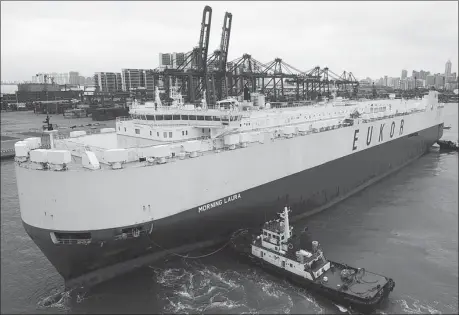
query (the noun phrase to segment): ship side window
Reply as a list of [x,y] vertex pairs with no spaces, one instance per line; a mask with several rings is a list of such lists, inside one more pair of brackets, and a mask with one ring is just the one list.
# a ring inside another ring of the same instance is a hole
[[204,128],[202,128],[202,133],[204,133]]
[[183,132],[182,130],[182,136],[186,135],[185,134],[184,130]]
[[180,115],[173,115],[173,120],[180,120]]
[[152,136],[152,131],[150,131],[150,136]]
[[124,129],[125,133],[126,131],[126,126]]
[[172,132],[169,132],[169,138],[172,138]]
[[204,120],[204,116],[197,116],[197,120]]
[[136,127],[135,132],[136,134],[140,134],[140,129],[137,129]]
[[188,131],[186,131],[186,135],[188,135]]
[[157,132],[157,137],[159,137],[159,132]]
[[118,127],[119,132],[120,131],[120,127]]
[[163,132],[163,138],[167,138],[167,132]]

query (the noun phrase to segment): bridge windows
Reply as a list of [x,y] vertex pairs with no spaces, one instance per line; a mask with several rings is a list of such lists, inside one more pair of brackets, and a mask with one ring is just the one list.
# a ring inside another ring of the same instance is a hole
[[173,115],[173,120],[180,120],[180,115]]
[[140,129],[135,128],[137,129],[135,129],[135,134],[140,134]]

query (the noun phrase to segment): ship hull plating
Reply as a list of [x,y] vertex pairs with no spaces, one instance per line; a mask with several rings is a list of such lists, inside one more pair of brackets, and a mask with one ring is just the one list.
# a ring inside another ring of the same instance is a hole
[[[141,258],[150,255],[163,255],[185,249],[183,246],[219,240],[240,228],[257,227],[265,221],[275,217],[279,209],[286,205],[291,207],[293,218],[307,216],[327,207],[351,195],[383,177],[395,171],[424,154],[442,135],[442,123],[410,135],[405,136],[378,146],[372,147],[312,168],[224,198],[213,205],[202,205],[165,218],[145,223],[141,227],[140,236],[115,239],[114,235],[119,235],[120,228],[91,231],[92,240],[91,244],[55,244],[50,237],[51,230],[37,228],[22,222],[29,235],[67,282],[81,284],[80,279],[84,282],[97,282],[97,272],[122,264],[121,269],[126,270],[134,268],[141,263]],[[109,272],[114,275],[120,272],[114,269]],[[93,279],[87,279],[89,273]]]

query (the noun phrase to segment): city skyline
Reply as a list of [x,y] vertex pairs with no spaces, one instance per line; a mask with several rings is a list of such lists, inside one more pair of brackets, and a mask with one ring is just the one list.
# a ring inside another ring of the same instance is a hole
[[[409,73],[416,72],[420,72],[424,71],[429,73],[432,75],[440,74],[442,75],[447,73],[446,69],[446,65],[448,62],[452,64],[449,69],[450,70],[449,74],[456,73],[457,75],[457,71],[451,71],[453,64],[449,58],[444,65],[444,71],[442,72],[428,70],[424,70],[422,67],[418,67],[410,72],[410,70],[406,69],[401,69],[400,71],[401,75],[397,76],[388,76],[387,74],[383,74],[379,76],[372,78],[368,76],[357,77],[357,80],[362,81],[360,80],[365,80],[369,78],[373,81],[376,81],[380,79],[385,77],[394,78],[398,78],[403,80],[403,71],[407,71],[407,78],[411,78],[413,76]],[[79,78],[83,77],[87,79],[92,78],[98,73],[121,73],[123,69],[129,69],[125,67],[115,70],[105,71],[101,71],[95,72],[90,75],[81,76],[81,72]],[[64,74],[68,74],[72,72],[80,73],[78,71],[71,71],[64,73],[57,73],[61,75]],[[16,80],[17,83],[22,81],[29,82],[33,82],[33,80]],[[56,72],[44,72],[47,74],[52,74]],[[160,64],[155,68],[159,68],[164,65]],[[2,80],[2,82],[11,82],[13,81]],[[164,53],[159,53],[160,58]],[[138,70],[148,70],[146,69],[135,69]],[[171,55],[173,53],[166,53]],[[39,83],[44,83],[42,82],[36,82]],[[73,84],[69,82],[68,84]]]
[[[317,66],[328,67],[336,73],[351,72],[358,78],[377,78],[383,75],[400,76],[400,69],[413,69],[421,66],[434,72],[442,72],[446,57],[453,61],[452,73],[458,71],[454,61],[458,59],[457,40],[457,2],[413,2],[407,3],[375,2],[343,3],[293,2],[289,4],[270,2],[260,7],[258,3],[212,2],[213,15],[209,51],[215,50],[219,44],[224,11],[231,12],[234,17],[229,56],[230,61],[248,53],[261,62],[267,62],[277,57],[304,71]],[[32,74],[44,70],[60,73],[71,67],[88,77],[96,72],[119,71],[123,68],[142,69],[152,69],[158,67],[158,54],[162,52],[189,51],[198,43],[202,10],[207,3],[201,2],[172,3],[150,2],[129,3],[125,2],[98,2],[94,3],[50,2],[25,3],[21,2],[2,2],[2,80],[28,80]],[[328,18],[324,20],[319,14],[313,14],[305,21],[303,12],[327,12]],[[407,13],[403,15],[393,15],[394,7]],[[104,23],[106,31],[95,31],[100,23]],[[264,17],[253,22],[253,12]],[[130,23],[119,23],[120,18]],[[391,23],[378,23],[390,19]],[[274,19],[276,24],[268,22]],[[428,16],[430,23],[425,22]]]

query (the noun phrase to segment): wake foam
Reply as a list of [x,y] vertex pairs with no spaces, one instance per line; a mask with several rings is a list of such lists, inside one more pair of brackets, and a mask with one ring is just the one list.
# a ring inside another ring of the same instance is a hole
[[161,291],[160,296],[166,303],[164,313],[231,313],[248,314],[271,313],[290,313],[294,304],[294,299],[300,299],[304,304],[305,300],[308,308],[312,307],[315,313],[323,313],[322,308],[304,290],[300,291],[286,282],[280,283],[272,281],[260,275],[254,270],[249,269],[242,272],[232,270],[222,271],[213,266],[203,265],[197,262],[184,261],[185,268],[153,268],[155,275],[155,280],[165,289]]

